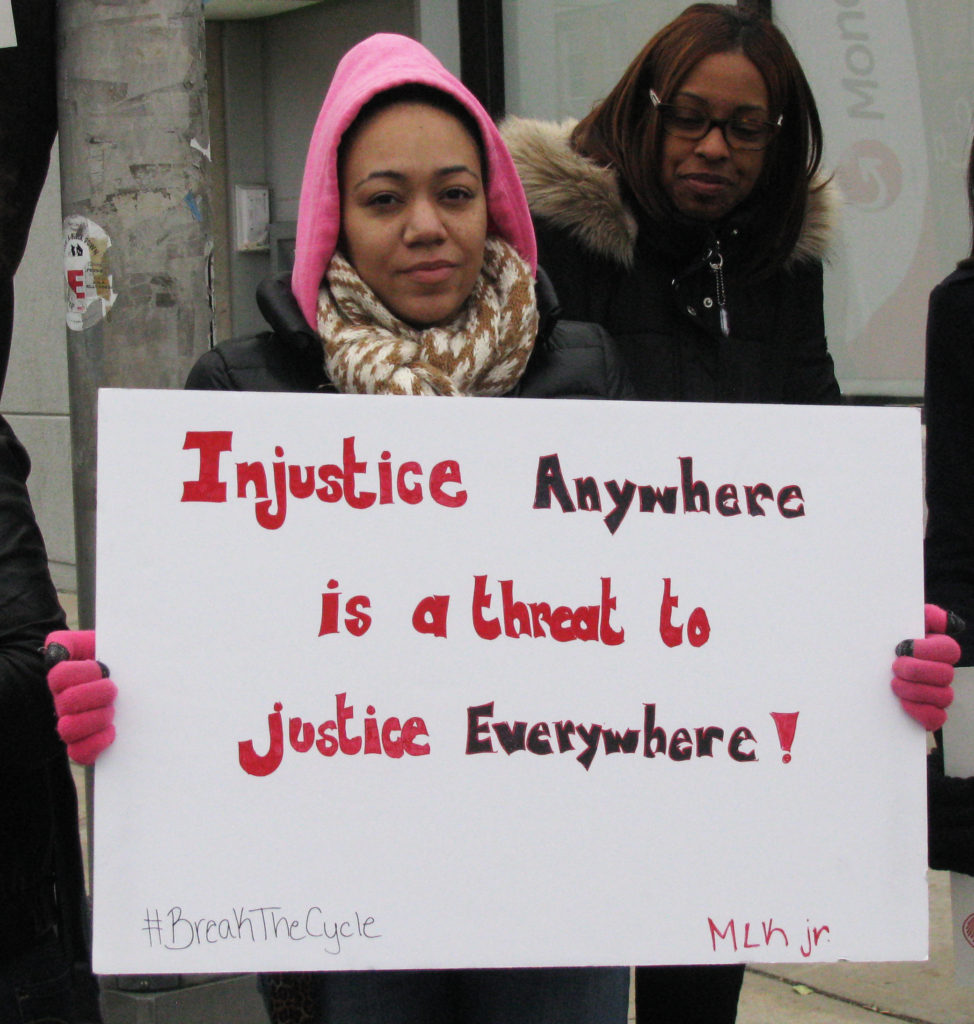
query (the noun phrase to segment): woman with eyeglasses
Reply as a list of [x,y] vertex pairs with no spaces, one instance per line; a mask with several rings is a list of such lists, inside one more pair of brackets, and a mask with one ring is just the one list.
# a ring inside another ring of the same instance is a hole
[[[603,325],[619,342],[636,395],[643,400],[814,404],[838,402],[840,395],[824,332],[822,263],[837,202],[836,190],[819,171],[822,146],[821,126],[810,87],[789,42],[768,19],[730,4],[694,3],[650,40],[605,99],[579,122],[547,123],[511,118],[503,132],[521,176],[536,229],[540,259],[553,280],[566,316]],[[636,967],[636,1024],[722,1024],[735,1021],[743,966]],[[929,729],[940,725],[951,698],[948,664],[915,663],[928,654],[926,640],[917,643],[913,657],[897,659],[893,687],[907,712]],[[928,607],[927,633],[946,630],[946,612]],[[958,646],[945,636],[946,645],[955,660]]]
[[622,346],[638,397],[656,400],[822,403],[839,401],[839,392],[825,338],[821,265],[837,200],[835,189],[819,172],[822,138],[814,99],[798,61],[783,35],[766,19],[725,4],[694,4],[658,33],[637,56],[608,96],[577,124],[553,124],[511,118],[503,129],[522,178],[537,231],[541,260],[552,277],[566,315],[603,324]]

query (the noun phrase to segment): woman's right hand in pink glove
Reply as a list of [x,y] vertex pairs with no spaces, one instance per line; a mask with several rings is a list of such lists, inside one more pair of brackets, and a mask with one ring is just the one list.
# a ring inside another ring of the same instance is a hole
[[963,623],[955,614],[929,603],[925,607],[925,638],[902,641],[896,648],[896,658],[893,664],[892,688],[907,713],[930,731],[941,728],[947,718],[947,708],[953,700],[954,693],[951,685],[954,674],[953,667],[960,658],[961,648],[950,634],[958,634],[965,628]]
[[56,631],[47,636],[44,651],[48,685],[53,695],[58,719],[58,733],[66,744],[69,757],[78,764],[92,765],[97,758],[115,739],[114,704],[117,688],[108,676],[108,668],[95,659],[95,631]]

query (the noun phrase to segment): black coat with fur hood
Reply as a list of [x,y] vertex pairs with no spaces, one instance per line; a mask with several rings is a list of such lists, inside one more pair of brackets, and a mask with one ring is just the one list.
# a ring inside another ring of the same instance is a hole
[[[716,228],[689,226],[678,247],[658,245],[626,199],[615,172],[573,152],[567,141],[574,122],[553,123],[510,118],[502,129],[520,174],[537,231],[539,258],[552,280],[568,318],[601,323],[618,342],[637,396],[643,400],[817,404],[839,401],[839,390],[825,340],[821,259],[826,247],[837,198],[831,185],[811,193],[802,236],[785,268],[754,282],[736,269],[748,243],[746,220],[730,221]],[[722,283],[712,266],[721,256]]]

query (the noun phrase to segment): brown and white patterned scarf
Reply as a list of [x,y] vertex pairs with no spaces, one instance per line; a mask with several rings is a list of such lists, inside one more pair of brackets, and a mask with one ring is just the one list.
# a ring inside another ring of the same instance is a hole
[[317,329],[324,342],[326,371],[337,389],[348,394],[469,395],[495,396],[506,393],[517,383],[523,373],[537,334],[539,320],[530,268],[508,242],[491,236],[486,243],[482,270],[466,303],[451,323],[422,329],[411,327],[391,313],[338,252],[330,261],[318,300]]

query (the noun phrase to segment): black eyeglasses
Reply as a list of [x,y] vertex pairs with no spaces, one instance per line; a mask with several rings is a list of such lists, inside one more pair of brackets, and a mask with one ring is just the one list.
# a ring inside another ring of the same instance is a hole
[[661,102],[655,91],[650,89],[650,98],[661,119],[663,131],[678,138],[697,141],[703,139],[715,127],[720,129],[727,144],[731,149],[758,151],[768,147],[783,122],[783,116],[779,116],[776,122],[768,122],[755,118],[739,115],[723,119],[712,118],[706,110],[687,103],[667,104]]

